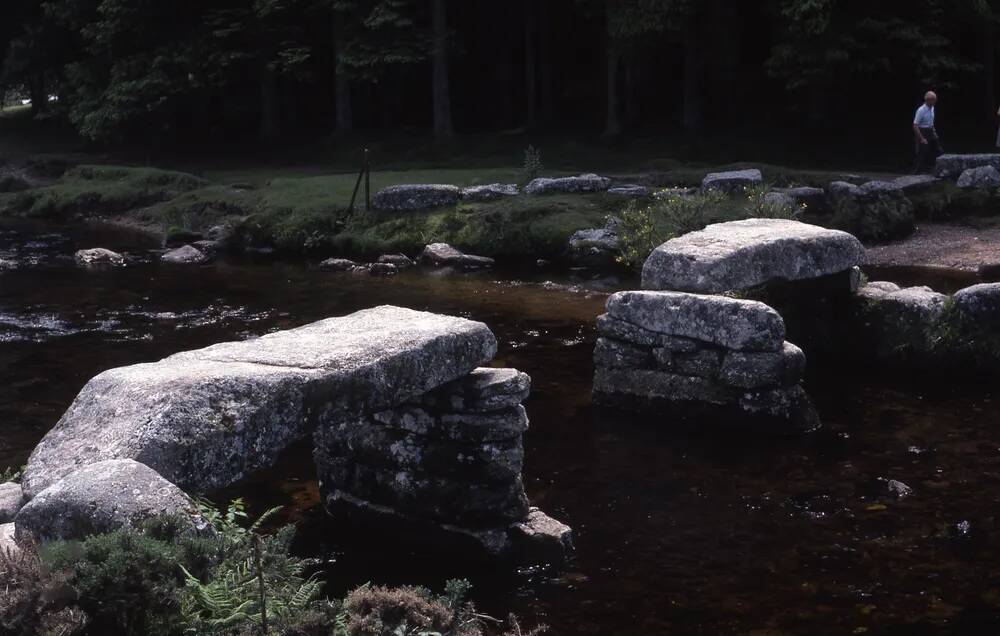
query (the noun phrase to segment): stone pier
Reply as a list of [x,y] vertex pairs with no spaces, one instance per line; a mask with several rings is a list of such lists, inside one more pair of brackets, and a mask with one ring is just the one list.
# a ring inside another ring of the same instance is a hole
[[801,383],[807,363],[802,349],[785,340],[785,321],[775,308],[748,298],[773,283],[824,280],[843,286],[848,294],[853,271],[862,259],[863,247],[852,235],[785,219],[753,219],[713,225],[671,240],[655,249],[646,261],[642,275],[643,291],[620,292],[609,297],[606,314],[597,318],[599,337],[595,350],[594,400],[607,406],[661,410],[700,426],[720,422],[784,432],[810,430],[819,426],[819,419]]

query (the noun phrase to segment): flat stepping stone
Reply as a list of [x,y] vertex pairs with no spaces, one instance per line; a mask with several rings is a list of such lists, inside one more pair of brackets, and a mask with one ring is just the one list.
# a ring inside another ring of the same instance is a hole
[[594,174],[585,174],[577,176],[556,178],[536,178],[525,187],[524,191],[528,194],[534,195],[556,193],[590,193],[607,191],[611,184],[611,179]]
[[718,191],[729,193],[739,192],[749,187],[753,187],[763,183],[763,177],[759,168],[715,173],[710,173],[703,179],[701,187],[703,192]]
[[849,270],[861,262],[865,249],[856,238],[848,233],[785,219],[750,219],[711,225],[700,231],[687,234],[668,241],[654,250],[643,267],[642,287],[651,290],[673,290],[712,294],[752,288],[774,280],[801,280],[821,277]]
[[785,324],[778,312],[764,303],[750,300],[676,292],[640,291],[614,293],[607,302],[607,317],[630,324],[643,330],[669,336],[678,336],[734,350],[780,351],[785,337]]
[[454,206],[458,203],[461,192],[457,186],[440,184],[408,184],[388,187],[377,192],[373,199],[373,204],[376,209],[388,211],[412,211]]

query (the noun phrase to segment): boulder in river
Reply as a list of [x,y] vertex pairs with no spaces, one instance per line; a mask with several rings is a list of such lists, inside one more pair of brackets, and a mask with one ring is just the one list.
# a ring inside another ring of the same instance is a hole
[[377,263],[384,264],[390,264],[401,270],[414,266],[415,262],[404,254],[384,254],[377,259]]
[[398,404],[463,376],[492,359],[496,352],[496,339],[483,323],[391,306],[382,306],[249,340],[226,343],[174,355],[157,362],[112,369],[96,376],[86,385],[54,428],[43,438],[30,457],[21,483],[29,499],[81,466],[109,459],[132,459],[144,463],[187,492],[202,493],[232,484],[255,470],[270,466],[286,447],[311,433],[317,426]]
[[174,264],[199,264],[208,260],[208,257],[202,252],[196,248],[190,245],[183,245],[185,246],[170,250],[162,254],[161,261]]
[[1000,170],[1000,154],[946,154],[940,156],[936,159],[935,172],[938,177],[955,179],[967,170],[987,166]]
[[710,173],[704,177],[701,187],[703,192],[718,191],[732,194],[744,191],[748,188],[763,184],[763,177],[760,169],[747,169],[726,172]]
[[73,472],[36,495],[20,511],[15,521],[16,535],[19,542],[29,538],[36,540],[79,540],[91,535],[109,532],[124,527],[138,527],[147,519],[163,514],[177,515],[188,520],[193,533],[208,531],[208,524],[199,514],[194,502],[177,487],[143,464],[129,459],[103,461],[88,465]]
[[759,301],[677,292],[653,291],[627,291],[613,294],[607,302],[607,317],[626,322],[645,330],[692,339],[734,350],[779,351],[784,341],[785,327],[783,319],[774,309]]
[[352,260],[341,258],[330,258],[323,261],[319,264],[320,269],[331,271],[339,271],[337,272],[352,271],[360,266],[359,264]]
[[987,165],[979,167],[966,169],[957,179],[956,185],[961,188],[995,188],[1000,186],[1000,171],[992,165]]
[[514,524],[511,528],[512,539],[515,552],[519,554],[521,558],[533,563],[560,563],[573,548],[573,535],[570,527],[548,516],[538,508],[532,507],[524,521]]
[[610,179],[594,174],[583,174],[578,176],[554,178],[537,178],[531,181],[524,189],[527,194],[536,195],[558,193],[590,193],[607,191],[612,183]]
[[390,211],[411,211],[453,206],[457,204],[460,196],[460,191],[458,187],[452,185],[436,184],[412,184],[391,186],[377,192],[373,199],[373,204],[376,209]]
[[446,243],[434,243],[426,246],[420,256],[420,260],[438,266],[456,267],[462,269],[480,269],[493,267],[495,263],[494,259],[486,257],[466,254]]
[[16,515],[24,503],[24,496],[20,484],[12,482],[0,483],[0,524],[7,523],[13,521]]
[[860,263],[864,250],[860,242],[848,233],[785,219],[749,219],[710,225],[703,230],[686,234],[670,240],[654,250],[643,267],[642,284],[645,289],[715,293],[752,288],[775,280],[799,280],[817,278],[849,270]]
[[620,253],[618,229],[619,220],[615,218],[610,218],[604,227],[578,230],[572,234],[568,242],[569,255],[574,263],[585,266],[609,266],[613,264]]
[[79,250],[75,253],[74,257],[77,264],[83,266],[112,265],[116,266],[124,264],[124,258],[121,254],[105,248],[91,248]]
[[481,185],[466,187],[461,190],[461,199],[469,201],[476,202],[489,201],[518,195],[521,192],[516,184],[506,184],[495,183],[491,184]]

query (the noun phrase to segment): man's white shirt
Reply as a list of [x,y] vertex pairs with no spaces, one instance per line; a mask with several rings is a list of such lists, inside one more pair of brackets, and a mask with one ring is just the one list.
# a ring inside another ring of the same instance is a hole
[[931,107],[926,104],[923,104],[917,109],[913,124],[920,128],[933,128],[935,124],[935,108]]

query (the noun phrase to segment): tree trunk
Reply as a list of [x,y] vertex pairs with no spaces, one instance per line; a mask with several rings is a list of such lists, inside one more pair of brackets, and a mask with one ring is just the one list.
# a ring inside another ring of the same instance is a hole
[[702,106],[702,66],[700,52],[700,43],[697,16],[693,15],[687,21],[683,39],[683,127],[690,131],[696,131],[701,128],[703,119]]
[[536,69],[537,62],[536,55],[536,17],[534,0],[525,0],[524,7],[525,21],[524,25],[525,61],[525,92],[526,102],[525,121],[527,129],[534,128],[537,123],[537,92]]
[[45,81],[43,75],[35,75],[30,78],[29,85],[29,98],[31,102],[31,111],[32,115],[37,115],[45,111],[48,105],[48,98],[45,86]]
[[635,126],[638,122],[640,118],[639,99],[639,70],[637,61],[634,55],[626,57],[624,64],[625,104],[624,110],[626,126]]
[[336,133],[350,133],[353,129],[353,115],[351,93],[351,82],[346,72],[342,61],[346,42],[343,20],[343,15],[338,11],[334,11],[335,62],[334,60],[335,117]]
[[431,0],[433,49],[432,61],[433,71],[433,117],[434,134],[437,139],[444,139],[452,137],[454,133],[451,110],[447,47],[448,41],[446,8],[446,0]]
[[501,128],[506,128],[512,124],[514,106],[512,98],[513,80],[513,73],[511,51],[505,36],[500,34],[501,41],[499,45],[500,56],[498,61],[497,80],[498,93],[497,98],[497,122]]
[[537,9],[538,57],[538,77],[540,92],[540,111],[543,122],[547,123],[552,121],[555,116],[552,69],[551,50],[549,32],[549,2],[540,2]]
[[276,72],[263,62],[261,66],[260,123],[260,137],[263,142],[274,142],[279,136],[278,111],[278,85]]
[[605,129],[603,134],[604,138],[614,138],[619,136],[622,131],[619,109],[618,71],[621,61],[621,55],[617,47],[609,40],[607,51],[607,108]]
[[990,129],[995,131],[997,126],[997,111],[995,71],[996,67],[996,47],[992,23],[986,23],[978,28],[977,41],[978,56],[983,67],[982,73],[983,79],[983,122],[990,124]]

